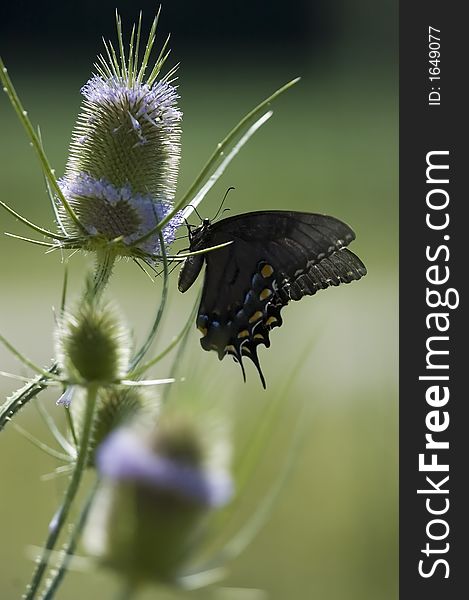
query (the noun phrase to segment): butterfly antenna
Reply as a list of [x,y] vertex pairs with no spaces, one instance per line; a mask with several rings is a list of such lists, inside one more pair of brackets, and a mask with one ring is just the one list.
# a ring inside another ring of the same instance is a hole
[[[197,215],[202,222],[203,220],[203,219],[197,209],[196,206],[192,205],[193,204],[188,204],[187,206],[192,208]],[[187,225],[188,225],[187,221],[185,218],[186,224]]]
[[[211,221],[213,222],[218,216],[219,215],[227,196],[230,191],[236,189],[232,186],[231,185],[226,191],[219,208],[217,212]],[[226,209],[224,210],[228,210],[230,209]]]

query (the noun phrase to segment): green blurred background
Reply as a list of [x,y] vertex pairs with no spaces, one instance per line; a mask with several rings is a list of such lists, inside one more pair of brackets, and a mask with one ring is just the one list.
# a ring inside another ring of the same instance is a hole
[[[370,270],[365,280],[325,292],[284,309],[284,326],[272,334],[272,349],[259,351],[269,388],[263,392],[254,369],[247,366],[248,383],[243,385],[237,365],[200,350],[197,331],[193,331],[181,374],[188,376],[180,395],[203,395],[210,403],[231,408],[234,402],[238,428],[254,425],[296,365],[301,365],[287,396],[294,412],[305,398],[312,410],[305,441],[269,522],[231,569],[225,586],[265,589],[271,599],[386,600],[397,597],[397,215],[397,1],[312,0],[303,2],[196,3],[168,2],[163,5],[162,31],[172,30],[173,62],[180,61],[179,84],[184,120],[179,193],[186,189],[214,147],[243,114],[286,81],[300,74],[303,80],[274,105],[274,116],[240,153],[200,208],[203,215],[213,216],[227,187],[236,187],[227,200],[232,214],[249,210],[290,208],[332,214],[351,224],[358,236],[352,246]],[[58,174],[63,172],[69,139],[80,104],[79,90],[88,77],[103,34],[113,39],[114,2],[72,4],[19,2],[6,6],[0,25],[0,51],[33,122],[40,124],[47,153]],[[0,599],[19,599],[33,567],[29,548],[40,544],[62,493],[64,480],[41,481],[57,464],[41,454],[10,426],[0,436]],[[0,241],[0,331],[37,363],[47,364],[52,355],[53,307],[59,304],[63,268],[60,253],[45,254],[42,249],[1,236]],[[1,198],[38,224],[54,227],[38,164],[5,97],[0,99],[0,156]],[[140,338],[154,315],[160,291],[132,263],[118,263],[109,293],[117,299]],[[113,598],[118,584],[108,573],[71,572],[58,598]],[[170,304],[158,343],[162,349],[185,321],[196,296],[195,288],[183,296],[177,293],[174,272]],[[277,448],[271,442],[246,504],[252,510],[275,476],[287,443],[279,434]],[[154,11],[153,3],[116,2],[128,28],[142,6],[147,26]],[[78,294],[90,257],[76,256],[71,260],[71,298]],[[20,425],[48,440],[33,405],[20,414]],[[0,369],[24,374],[24,368],[0,347]],[[28,235],[26,229],[5,213],[0,213],[1,230]],[[2,398],[16,388],[15,382],[0,380]],[[55,414],[54,394],[40,396]],[[154,589],[141,598],[157,597]],[[162,368],[154,375],[166,376]]]

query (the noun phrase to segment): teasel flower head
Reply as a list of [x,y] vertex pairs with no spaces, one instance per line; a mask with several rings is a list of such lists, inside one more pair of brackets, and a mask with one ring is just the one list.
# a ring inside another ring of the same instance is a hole
[[207,436],[202,434],[195,423],[185,418],[168,418],[163,413],[158,420],[156,428],[150,432],[137,427],[129,427],[114,431],[96,451],[96,464],[102,482],[85,531],[85,545],[89,553],[94,556],[104,565],[116,571],[134,585],[145,582],[174,583],[184,566],[203,539],[205,520],[213,510],[222,506],[230,500],[232,492],[232,481],[227,469],[212,463],[206,450]]
[[[106,58],[100,55],[95,66],[96,72],[81,90],[84,98],[72,139],[64,176],[59,182],[63,195],[68,202],[68,207],[58,200],[56,215],[61,229],[69,237],[80,241],[86,249],[93,250],[112,245],[116,254],[137,257],[161,254],[159,234],[151,234],[145,238],[172,209],[175,194],[179,163],[182,113],[177,105],[178,93],[172,81],[175,69],[160,79],[159,75],[168,55],[165,43],[151,71],[147,73],[150,54],[155,41],[157,17],[152,26],[143,56],[139,58],[141,21],[133,29],[127,55],[124,46],[120,18],[117,16],[118,50],[105,41]],[[181,220],[176,216],[162,230],[162,241],[167,245],[173,241],[175,232]],[[72,218],[69,209],[73,209],[76,219]]]
[[[85,386],[95,384],[106,386],[117,382],[124,377],[129,368],[131,348],[129,332],[122,322],[122,318],[113,307],[100,302],[84,301],[72,312],[66,312],[62,317],[55,332],[56,354],[60,371],[65,380],[72,386],[77,385]],[[71,387],[68,392],[70,397],[65,397],[60,403],[70,404]]]
[[[129,44],[125,45],[120,18],[117,14],[117,49],[105,42],[105,54],[98,56],[95,73],[82,89],[84,99],[81,112],[74,130],[64,176],[58,181],[43,147],[40,131],[36,132],[8,74],[6,67],[0,57],[0,81],[40,161],[59,231],[54,233],[32,222],[0,199],[0,206],[29,228],[49,239],[42,241],[8,233],[10,236],[53,249],[78,249],[97,252],[97,265],[101,270],[106,260],[111,267],[116,257],[126,256],[152,264],[165,255],[166,246],[174,240],[176,230],[193,212],[223,174],[229,164],[247,142],[272,116],[271,102],[300,80],[295,78],[277,90],[244,116],[219,143],[188,189],[175,202],[176,184],[179,165],[182,114],[177,105],[178,95],[173,83],[177,65],[160,78],[160,74],[168,56],[167,40],[150,70],[150,57],[155,42],[159,11],[150,30],[146,46],[141,53],[141,14],[137,26],[133,27]],[[101,291],[109,276],[109,270],[96,289]]]

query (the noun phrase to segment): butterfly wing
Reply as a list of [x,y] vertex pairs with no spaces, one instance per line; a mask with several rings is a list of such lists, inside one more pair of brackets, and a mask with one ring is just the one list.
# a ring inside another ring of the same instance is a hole
[[360,259],[345,247],[355,238],[354,232],[346,224],[332,217],[309,213],[285,211],[262,211],[235,216],[210,225],[194,243],[192,249],[199,249],[232,241],[227,247],[205,254],[206,267],[203,291],[196,324],[203,334],[201,345],[206,350],[217,350],[220,360],[229,353],[242,365],[243,356],[249,357],[257,367],[263,386],[265,385],[257,354],[258,344],[270,345],[269,330],[282,324],[280,310],[291,300],[300,300],[303,296],[315,294],[318,290],[359,279],[366,274],[366,269]]

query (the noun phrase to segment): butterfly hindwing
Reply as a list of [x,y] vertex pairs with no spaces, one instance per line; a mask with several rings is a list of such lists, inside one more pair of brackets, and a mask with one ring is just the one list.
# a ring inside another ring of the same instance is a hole
[[[228,246],[193,258],[204,257],[206,264],[204,284],[197,320],[197,325],[202,334],[201,345],[206,350],[216,350],[220,359],[230,353],[242,365],[242,357],[247,356],[254,362],[265,385],[257,354],[258,344],[270,345],[269,330],[282,324],[280,310],[291,300],[299,300],[305,295],[314,295],[318,290],[359,279],[366,274],[366,269],[358,257],[344,247],[355,238],[354,232],[345,224],[335,218],[317,214],[286,211],[263,211],[239,215],[211,224],[208,220],[192,232],[190,248],[194,251],[229,242]],[[184,265],[180,273],[179,288],[183,292],[192,285],[202,264],[198,260]]]

